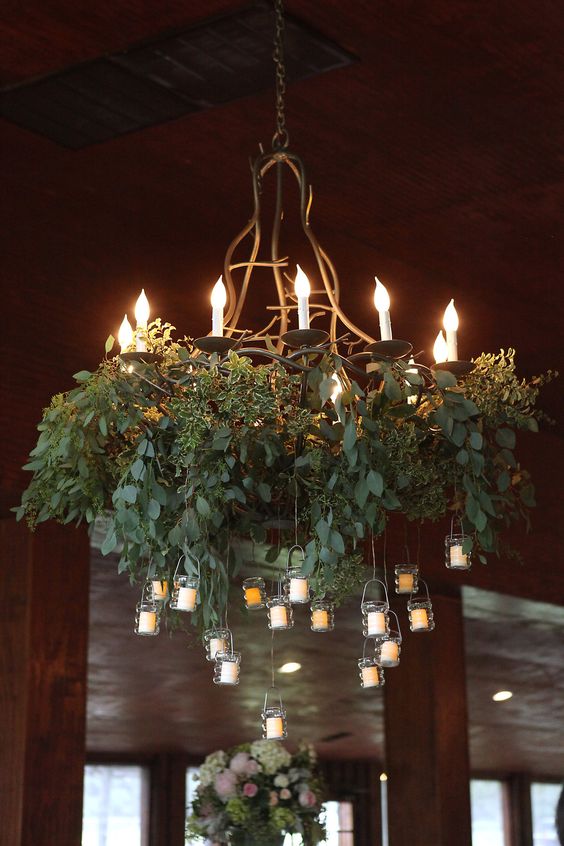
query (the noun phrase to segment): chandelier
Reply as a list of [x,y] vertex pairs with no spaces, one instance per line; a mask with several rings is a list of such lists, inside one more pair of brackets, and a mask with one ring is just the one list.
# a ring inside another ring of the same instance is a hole
[[[120,354],[111,356],[115,338],[108,337],[105,357],[96,372],[79,371],[75,390],[54,397],[39,426],[40,435],[26,468],[35,474],[16,511],[33,526],[47,519],[94,524],[103,515],[107,528],[101,552],[120,554],[119,568],[143,586],[133,628],[139,636],[157,636],[163,622],[174,629],[189,614],[199,630],[216,685],[238,685],[242,658],[226,620],[230,585],[240,580],[247,611],[265,613],[272,635],[295,627],[298,607],[307,605],[313,634],[329,634],[335,629],[340,601],[361,593],[359,623],[364,639],[358,669],[362,689],[382,687],[385,670],[399,665],[403,637],[400,617],[390,608],[390,591],[406,598],[406,622],[413,633],[428,633],[435,627],[431,597],[419,561],[420,535],[427,519],[450,522],[442,553],[446,568],[467,573],[473,560],[500,550],[499,531],[518,518],[527,519],[535,497],[530,478],[514,456],[517,429],[537,431],[539,414],[533,409],[539,388],[552,374],[527,382],[515,375],[514,351],[480,355],[470,362],[457,358],[458,315],[451,299],[434,347],[435,364],[428,366],[413,355],[412,343],[392,337],[389,293],[377,278],[373,299],[379,320],[379,340],[355,324],[343,310],[338,273],[311,228],[312,193],[301,158],[290,150],[284,110],[285,79],[282,0],[275,0],[276,127],[271,148],[252,161],[253,211],[249,221],[227,248],[222,275],[213,287],[211,331],[196,339],[174,340],[172,325],[151,318],[148,300],[143,290],[135,307],[135,331],[125,315],[118,336]],[[313,255],[313,281],[281,251],[285,178],[297,182],[300,226]],[[263,327],[256,331],[241,328],[244,308],[257,277],[271,275],[276,297]],[[263,737],[279,740],[287,736],[286,710],[275,684],[273,644],[270,682],[261,716]],[[391,513],[402,515],[406,524],[405,553],[388,568],[384,530]],[[262,216],[267,182],[274,177],[274,217],[265,255]],[[417,555],[411,557],[409,538],[416,534]]]

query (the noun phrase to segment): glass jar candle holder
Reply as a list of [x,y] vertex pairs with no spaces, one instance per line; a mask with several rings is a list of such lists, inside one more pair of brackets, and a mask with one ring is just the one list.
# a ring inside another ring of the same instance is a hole
[[358,661],[359,673],[362,688],[382,687],[385,683],[384,672],[374,655],[369,657],[364,657]]
[[451,534],[445,537],[445,564],[448,569],[468,571],[471,569],[471,551],[464,552],[464,542],[470,540],[469,536],[462,534]]
[[418,589],[418,583],[419,571],[417,565],[407,564],[400,564],[395,566],[395,592],[398,594],[409,594],[416,593]]
[[320,633],[332,631],[334,628],[334,604],[328,600],[318,599],[311,602],[311,630]]
[[389,606],[387,601],[371,601],[362,602],[363,628],[363,633],[365,637],[371,636],[386,635],[389,631]]
[[218,653],[224,652],[228,652],[231,639],[231,633],[229,629],[225,628],[210,628],[204,632],[203,639],[206,652],[206,660],[210,662],[216,660]]
[[277,692],[275,687],[265,693],[265,703],[261,714],[262,722],[262,735],[263,739],[282,741],[287,738],[287,726],[286,711],[283,706],[280,694],[278,694],[278,704],[269,705],[268,701],[269,693]]
[[287,573],[285,588],[290,603],[295,604],[304,604],[309,602],[310,596],[309,581],[307,577],[303,576],[300,568],[292,568]]
[[144,585],[142,592],[141,601],[136,605],[136,609],[134,631],[137,635],[144,636],[158,636],[160,628],[160,616],[161,604],[155,600],[153,586],[151,581],[147,580]]
[[174,584],[172,596],[170,603],[170,608],[177,611],[186,612],[190,612],[194,611],[196,604],[199,585],[199,577],[190,577],[186,575],[176,575],[174,579]]
[[215,663],[213,681],[216,685],[234,686],[239,684],[240,678],[240,674],[241,652],[228,651],[230,652],[218,652],[215,657]]
[[243,582],[243,590],[245,601],[245,607],[250,610],[260,609],[266,606],[267,599],[264,579],[260,577],[247,578]]
[[163,603],[169,598],[168,577],[163,575],[164,576],[156,576],[152,578],[152,583],[155,601]]
[[387,668],[397,667],[400,662],[400,657],[402,638],[400,632],[391,630],[388,636],[376,639],[376,646],[375,653],[377,661],[382,667]]
[[432,631],[435,627],[431,600],[429,596],[428,587],[424,581],[420,579],[420,584],[424,585],[426,590],[426,595],[419,597],[411,596],[407,604],[407,608],[409,617],[410,629],[413,632],[423,632]]
[[284,594],[281,593],[272,597],[267,601],[268,617],[268,627],[272,630],[283,630],[292,628],[294,625],[293,610],[288,599]]

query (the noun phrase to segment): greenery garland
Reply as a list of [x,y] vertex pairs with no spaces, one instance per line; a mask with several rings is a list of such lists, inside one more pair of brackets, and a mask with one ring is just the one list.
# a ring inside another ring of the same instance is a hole
[[[53,398],[38,427],[40,435],[26,468],[35,474],[16,511],[32,527],[48,519],[93,523],[97,515],[111,515],[102,554],[121,548],[119,567],[137,581],[147,573],[170,574],[184,550],[186,572],[201,570],[200,605],[193,619],[204,626],[217,622],[227,600],[229,579],[242,563],[234,538],[248,538],[261,545],[271,539],[270,529],[282,528],[282,542],[293,542],[295,504],[300,536],[305,549],[304,573],[310,576],[317,595],[339,600],[357,586],[362,566],[364,538],[382,533],[389,512],[399,512],[412,521],[436,520],[450,512],[458,514],[482,563],[486,552],[499,552],[499,531],[517,518],[527,519],[535,494],[528,472],[520,467],[513,452],[518,428],[536,432],[541,414],[534,408],[540,386],[557,374],[550,373],[529,382],[516,378],[513,350],[477,357],[475,370],[460,385],[452,374],[438,370],[430,386],[403,361],[379,363],[365,388],[345,378],[342,357],[332,352],[310,357],[304,395],[301,375],[287,371],[279,362],[255,365],[244,353],[231,353],[225,361],[199,354],[188,340],[172,341],[172,326],[155,321],[148,331],[149,350],[159,354],[159,363],[126,365],[120,357],[106,357],[95,373],[82,371],[74,375],[79,387]],[[345,388],[333,403],[335,376],[342,378]],[[280,544],[268,548],[266,560],[275,561]],[[114,341],[107,339],[107,356]]]

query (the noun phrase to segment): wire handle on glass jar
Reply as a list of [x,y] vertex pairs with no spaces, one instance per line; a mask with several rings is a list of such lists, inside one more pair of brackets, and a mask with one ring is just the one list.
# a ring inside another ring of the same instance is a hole
[[366,594],[368,586],[372,583],[376,582],[381,585],[384,589],[385,598],[385,602],[389,607],[389,602],[388,591],[386,583],[382,580],[377,578],[372,578],[365,583],[362,596],[361,603],[361,609],[364,604],[366,600]]
[[417,590],[411,592],[410,596],[410,600],[415,597],[416,599],[421,585],[424,585],[426,593],[427,599],[430,602],[430,597],[429,590],[427,582],[420,578],[418,580]]
[[295,550],[300,550],[301,554],[301,563],[302,567],[305,560],[305,552],[302,546],[298,544],[294,544],[289,548],[287,558],[286,569],[286,573],[289,573],[292,568],[292,557]]
[[[402,635],[401,628],[398,616],[396,612],[391,609],[389,609],[389,613],[394,616],[394,617],[396,621],[397,629],[397,635],[399,636],[400,642],[402,639]],[[392,630],[390,630],[390,634],[392,634],[396,633]]]
[[276,693],[277,695],[279,706],[282,711],[283,705],[280,691],[274,683],[270,688],[267,689],[265,693],[264,704],[263,711],[268,707],[269,694]]

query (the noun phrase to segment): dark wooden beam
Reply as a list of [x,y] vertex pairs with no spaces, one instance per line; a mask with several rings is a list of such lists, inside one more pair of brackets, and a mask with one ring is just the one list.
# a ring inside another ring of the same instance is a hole
[[388,778],[389,844],[394,846],[471,846],[471,836],[465,662],[462,605],[459,597],[433,596],[436,631],[428,633],[405,633],[400,667],[386,671],[385,700],[386,753]]
[[86,531],[49,524],[43,526],[34,534],[12,520],[0,521],[0,540],[3,553],[2,574],[0,581],[0,708],[0,748],[3,761],[0,770],[0,813],[4,843],[9,846],[51,846],[55,843],[80,846],[82,828],[83,773],[84,769],[89,568],[89,546]]

